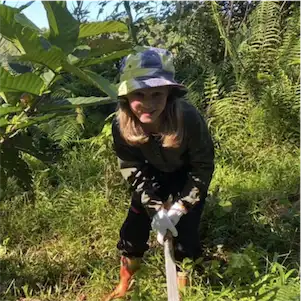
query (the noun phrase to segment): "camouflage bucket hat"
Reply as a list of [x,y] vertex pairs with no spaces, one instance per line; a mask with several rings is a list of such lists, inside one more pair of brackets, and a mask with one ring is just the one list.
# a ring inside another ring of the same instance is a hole
[[121,70],[120,82],[118,85],[118,96],[124,96],[138,89],[163,86],[173,86],[179,89],[182,95],[183,95],[187,92],[185,87],[174,80],[175,71],[172,54],[168,50],[151,47],[145,47],[146,49],[138,53],[129,55],[124,58],[121,65]]

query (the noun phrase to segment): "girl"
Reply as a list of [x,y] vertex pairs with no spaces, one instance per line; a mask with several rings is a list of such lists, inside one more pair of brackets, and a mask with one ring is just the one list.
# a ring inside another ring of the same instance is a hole
[[168,230],[172,233],[176,260],[181,261],[186,257],[196,260],[200,255],[200,242],[198,230],[202,211],[214,168],[214,153],[213,144],[204,119],[192,105],[182,99],[186,92],[185,87],[174,80],[175,71],[171,53],[163,49],[149,47],[145,51],[135,54],[130,54],[123,60],[118,94],[120,100],[117,113],[112,125],[112,130],[114,141],[114,148],[118,158],[122,175],[129,182],[132,192],[131,204],[125,221],[120,231],[120,239],[117,246],[121,253],[120,283],[112,293],[107,297],[106,301],[124,296],[128,288],[130,279],[139,267],[144,253],[148,248],[147,242],[151,228],[156,231],[159,244],[163,243]]

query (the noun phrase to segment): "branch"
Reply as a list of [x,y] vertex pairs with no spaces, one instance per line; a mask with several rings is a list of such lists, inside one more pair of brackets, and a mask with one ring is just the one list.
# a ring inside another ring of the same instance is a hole
[[128,1],[124,1],[124,5],[126,12],[128,16],[128,25],[130,33],[131,36],[135,44],[138,45],[138,42],[136,33],[136,29],[133,22],[133,18],[131,13],[130,2]]
[[[228,18],[228,22],[226,30],[226,35],[229,40],[229,36],[231,21],[233,12],[233,8],[234,2],[233,0],[231,1],[230,2],[230,14]],[[224,60],[226,59],[227,55],[227,44],[225,44]]]

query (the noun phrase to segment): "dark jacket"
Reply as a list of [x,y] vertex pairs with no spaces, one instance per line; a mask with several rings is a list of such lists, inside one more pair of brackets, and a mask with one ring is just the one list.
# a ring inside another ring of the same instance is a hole
[[172,173],[182,169],[187,170],[187,179],[179,199],[188,210],[195,206],[195,204],[206,198],[208,189],[214,169],[214,150],[212,141],[206,123],[195,107],[185,101],[181,102],[183,113],[184,137],[179,148],[164,148],[157,136],[151,136],[148,142],[144,144],[135,146],[129,146],[120,134],[118,122],[116,118],[113,120],[112,131],[114,142],[114,148],[119,160],[119,164],[122,175],[130,184],[136,196],[139,196],[140,202],[147,210],[151,217],[161,208],[164,201],[159,197],[159,193],[161,182],[157,175],[156,170],[160,171],[165,174]]

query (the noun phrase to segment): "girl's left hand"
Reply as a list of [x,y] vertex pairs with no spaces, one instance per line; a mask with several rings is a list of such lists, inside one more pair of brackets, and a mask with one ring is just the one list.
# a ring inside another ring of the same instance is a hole
[[177,202],[175,202],[168,211],[167,215],[174,225],[176,225],[179,221],[183,214],[184,215],[186,212],[186,210],[184,206]]
[[151,225],[153,229],[153,230],[157,231],[157,239],[159,243],[163,245],[164,243],[165,237],[168,231],[170,231],[174,237],[175,236],[179,235],[173,223],[170,219],[167,214],[167,212],[163,207],[162,209],[158,211],[156,215],[153,218]]

